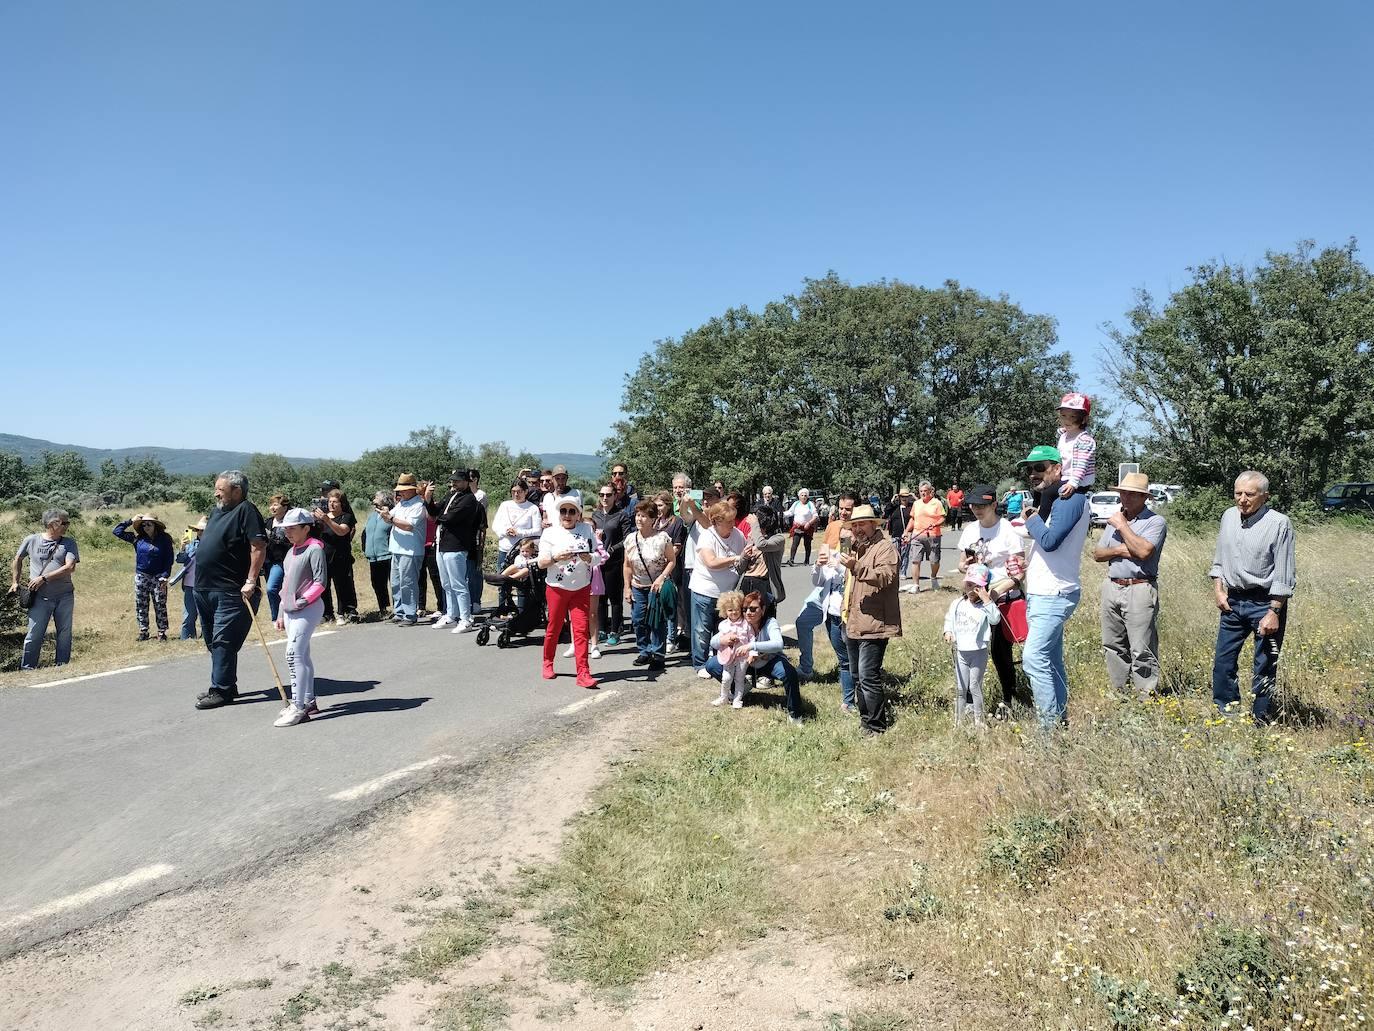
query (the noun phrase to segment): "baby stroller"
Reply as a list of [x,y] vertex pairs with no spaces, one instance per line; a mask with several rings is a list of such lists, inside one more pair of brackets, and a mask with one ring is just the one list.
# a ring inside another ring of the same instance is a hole
[[500,589],[504,597],[509,591],[510,601],[501,603],[493,615],[476,633],[476,642],[480,647],[489,644],[494,630],[497,634],[496,644],[500,648],[510,647],[513,635],[527,636],[546,627],[545,591],[546,573],[533,563],[528,569],[528,576],[521,578],[507,577],[500,573],[484,575],[484,582]]

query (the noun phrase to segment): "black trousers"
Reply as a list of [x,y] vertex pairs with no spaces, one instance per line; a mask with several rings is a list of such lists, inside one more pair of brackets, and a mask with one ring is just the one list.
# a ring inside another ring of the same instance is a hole
[[993,627],[991,631],[990,656],[1001,686],[1003,701],[1009,705],[1014,702],[1032,709],[1034,705],[1033,699],[1028,689],[1020,689],[1013,657],[1013,645],[1001,631],[1001,627]]
[[606,592],[598,600],[598,625],[601,632],[619,635],[623,620],[624,572],[623,564],[613,560],[600,567]]
[[[347,552],[340,551],[327,564],[328,579],[334,595],[334,601],[339,615],[348,616],[357,614],[357,597],[354,579],[353,558],[351,551]],[[326,611],[331,607],[326,601]]]
[[379,613],[385,615],[390,607],[390,582],[391,560],[387,558],[382,560],[369,560],[369,568],[371,585],[376,597]]
[[436,603],[435,610],[441,615],[445,615],[446,601],[438,566],[436,547],[432,546],[426,546],[424,560],[419,569],[418,600],[418,609],[426,609],[427,581],[432,581],[436,595]]

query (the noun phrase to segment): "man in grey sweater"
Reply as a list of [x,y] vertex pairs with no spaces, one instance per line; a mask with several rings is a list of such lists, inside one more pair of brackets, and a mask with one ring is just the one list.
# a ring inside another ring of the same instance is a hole
[[1240,702],[1237,668],[1240,651],[1248,637],[1255,637],[1253,668],[1253,716],[1257,723],[1269,723],[1273,717],[1272,691],[1277,678],[1278,661],[1288,615],[1288,605],[1296,585],[1294,532],[1287,517],[1269,508],[1269,482],[1263,474],[1252,470],[1241,473],[1234,485],[1235,506],[1223,513],[1211,572],[1220,619],[1212,676],[1214,703],[1223,715],[1234,715]]

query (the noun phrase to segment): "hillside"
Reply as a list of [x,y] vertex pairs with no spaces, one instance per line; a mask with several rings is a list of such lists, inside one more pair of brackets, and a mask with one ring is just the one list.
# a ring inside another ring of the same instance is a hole
[[[55,442],[11,434],[0,433],[0,451],[16,454],[27,464],[38,460],[44,451],[58,452],[73,451],[81,455],[92,470],[96,471],[107,457],[121,463],[126,458],[135,460],[154,459],[162,463],[169,473],[199,475],[245,466],[251,453],[203,449],[190,449],[150,446],[110,449]],[[320,460],[313,458],[288,458],[297,467],[312,464]]]
[[571,476],[595,479],[603,475],[606,469],[606,460],[600,456],[577,453],[539,453],[538,456],[547,468],[560,464],[565,465]]

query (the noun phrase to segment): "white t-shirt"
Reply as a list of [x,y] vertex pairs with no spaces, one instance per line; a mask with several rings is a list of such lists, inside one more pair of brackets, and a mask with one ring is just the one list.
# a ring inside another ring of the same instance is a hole
[[584,523],[579,523],[570,531],[558,524],[543,531],[538,551],[541,559],[551,559],[554,555],[569,551],[579,552],[583,557],[560,562],[550,562],[546,569],[548,586],[571,592],[590,586],[592,577],[592,565],[590,559],[594,546],[591,529]]
[[479,503],[480,504],[485,507],[487,502],[487,493],[483,490],[479,488],[473,492],[474,496]]
[[[539,507],[530,501],[517,502],[509,499],[501,503],[494,518],[492,529],[497,536],[499,550],[503,552],[508,551],[519,537],[539,534],[543,528]],[[516,531],[516,538],[511,538],[506,532],[513,527]]]
[[803,526],[817,519],[817,511],[814,503],[797,501],[787,510],[793,520],[793,526]]
[[695,557],[697,542],[702,531],[701,524],[698,520],[689,526],[683,549],[683,569],[690,572],[695,566]]
[[560,495],[550,491],[544,495],[541,504],[544,515],[552,525],[558,525],[558,506],[564,499],[569,498],[576,500],[580,506],[582,502],[582,496],[579,490],[571,487],[566,493]]
[[[704,562],[695,562],[689,582],[689,589],[694,593],[713,598],[719,598],[721,594],[734,588],[740,577],[736,568],[729,564],[713,570],[708,568]],[[728,536],[722,539],[712,527],[702,529],[696,545],[696,555],[709,554],[716,558],[741,555],[745,546],[745,538],[739,529],[733,529]]]
[[1005,570],[1008,556],[1024,553],[1024,540],[1005,518],[999,518],[994,527],[984,527],[976,521],[964,527],[959,538],[958,546],[961,553],[974,548],[979,554],[979,561],[991,569]]

